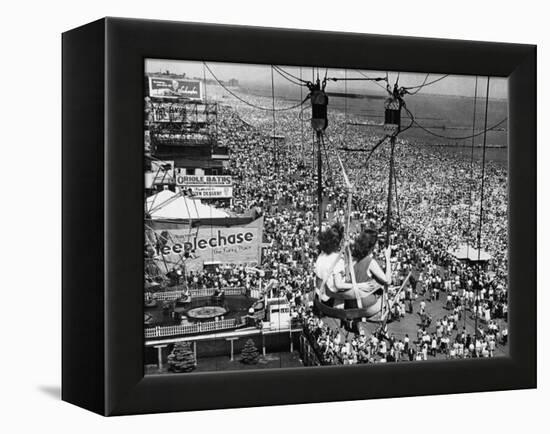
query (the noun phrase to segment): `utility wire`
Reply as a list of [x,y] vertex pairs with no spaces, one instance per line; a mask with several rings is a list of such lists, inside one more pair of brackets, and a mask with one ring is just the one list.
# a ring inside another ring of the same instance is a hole
[[[303,162],[303,163],[305,167],[305,157],[304,136],[304,125],[302,113],[303,113],[303,107],[302,109],[299,116],[301,129],[301,150]],[[300,89],[300,98],[303,99],[303,90],[301,86]],[[302,77],[302,67],[300,67],[300,81],[303,81],[301,77]]]
[[296,81],[295,79],[291,78],[287,75],[284,75],[287,73],[281,69],[280,69],[275,65],[273,65],[274,70],[282,77],[289,82],[295,85],[303,87],[304,86],[307,84],[300,81]]
[[[485,100],[485,111],[484,128],[483,147],[482,164],[480,208],[478,238],[478,262],[480,261],[481,255],[481,241],[483,222],[483,211],[484,195],[485,173],[486,151],[486,141],[487,123],[488,113],[490,76],[487,76],[487,84]],[[474,305],[475,313],[475,323],[474,338],[477,343],[478,330],[479,302],[479,287],[476,288],[476,296]]]
[[[347,94],[348,90],[347,89],[347,80],[344,84],[344,95],[345,93],[344,102],[344,142],[347,138],[347,127],[348,121],[347,123],[348,118],[347,109]],[[347,78],[347,69],[345,69],[344,72],[344,78]]]
[[[369,155],[367,157],[367,162],[371,156],[378,147],[390,136],[386,135],[372,148],[368,149],[358,148],[340,147],[339,149],[344,151],[355,152],[369,152]],[[403,107],[408,114],[411,120],[410,124],[406,127],[404,129],[400,130],[398,134],[400,134],[406,131],[412,127],[415,122],[413,115],[403,103]]]
[[375,82],[382,81],[386,81],[386,79],[382,77],[353,77],[345,78],[331,77],[327,77],[326,80],[329,81],[335,81],[333,82],[342,81],[371,81]]
[[309,95],[302,101],[300,103],[293,106],[281,108],[270,108],[257,105],[249,102],[244,99],[226,87],[216,76],[210,68],[205,62],[204,64],[206,68],[218,84],[227,92],[240,101],[247,105],[260,110],[269,111],[285,111],[295,109],[303,105],[309,97]]
[[327,149],[327,147],[323,138],[323,135],[321,135],[321,144],[324,152],[325,158],[327,165],[327,171],[329,175],[333,178],[335,178],[335,176],[330,164],[329,155]]
[[278,163],[278,146],[276,136],[276,126],[275,105],[275,101],[274,78],[274,69],[272,64],[271,69],[271,80],[272,100],[272,104],[273,110],[272,108],[273,131],[273,150],[275,158],[275,170],[278,175],[279,164]]
[[[282,73],[283,73],[293,79],[306,85],[308,84],[308,81],[303,79],[301,73],[299,77],[287,71],[281,67],[276,65],[273,66]],[[301,67],[300,66],[300,70],[301,72]]]
[[[471,142],[471,155],[470,166],[469,189],[469,196],[468,219],[468,224],[467,247],[467,253],[469,256],[469,250],[471,231],[471,211],[473,199],[472,192],[473,194],[473,176],[474,148],[474,143],[475,145],[474,137],[472,137]],[[477,98],[478,80],[478,76],[476,76],[475,81],[474,101],[473,110],[472,135],[475,134],[476,118]]]
[[[408,90],[412,89],[416,89],[418,88],[419,90],[424,87],[428,86],[440,81],[449,76],[449,74],[447,74],[443,76],[430,82],[415,86],[411,86],[403,87],[403,89]],[[418,93],[418,90],[417,92],[414,93]]]
[[399,198],[398,194],[397,177],[397,170],[395,166],[395,161],[394,164],[394,173],[393,173],[395,200],[396,204],[397,218],[399,229],[401,226],[401,216]]
[[471,135],[458,137],[449,136],[441,135],[429,130],[421,125],[415,120],[414,123],[415,125],[424,131],[436,137],[452,140],[464,140],[479,136],[484,134],[489,131],[491,131],[497,128],[505,122],[507,121],[507,116],[499,122],[477,133]]
[[[377,81],[374,81],[374,85],[375,84],[386,92],[386,88]],[[372,78],[366,75],[366,74],[359,70],[357,70],[358,73],[364,77],[369,79]],[[385,77],[383,81],[386,81],[387,77],[386,79]]]
[[343,147],[337,148],[340,150],[354,152],[366,152],[370,153],[367,156],[365,163],[369,161],[369,160],[373,154],[384,142],[389,136],[387,135],[380,140],[371,148],[370,149],[354,148]]
[[419,86],[417,90],[413,92],[408,92],[409,95],[415,95],[425,86],[426,86],[427,79],[429,78],[430,74],[428,73],[424,79],[423,83]]
[[411,112],[406,106],[404,102],[403,103],[402,108],[404,108],[411,120],[410,124],[405,128],[399,131],[399,133],[402,133],[413,127],[415,120],[414,116]]
[[[483,221],[483,208],[484,196],[485,174],[486,150],[486,139],[488,111],[489,97],[489,91],[490,77],[487,77],[487,83],[485,103],[485,111],[483,145],[482,168],[481,190],[480,205],[479,227],[478,236],[478,261],[480,260],[481,250],[481,241]],[[476,316],[477,318],[477,311]],[[477,336],[477,329],[476,334]]]

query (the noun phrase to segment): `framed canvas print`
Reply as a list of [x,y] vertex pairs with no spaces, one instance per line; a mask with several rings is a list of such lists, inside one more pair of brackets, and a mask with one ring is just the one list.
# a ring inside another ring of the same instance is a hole
[[536,387],[535,196],[536,48],[524,45],[443,40],[106,18],[63,34],[63,399],[101,414],[110,415],[528,388]]

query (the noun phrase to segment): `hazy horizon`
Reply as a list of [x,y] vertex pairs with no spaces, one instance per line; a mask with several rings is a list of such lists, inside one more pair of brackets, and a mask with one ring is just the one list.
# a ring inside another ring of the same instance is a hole
[[[225,62],[207,62],[209,67],[218,79],[225,81],[233,78],[238,80],[240,85],[264,86],[271,85],[271,69],[269,65],[229,63]],[[449,75],[443,79],[421,89],[420,93],[427,95],[436,95],[466,97],[473,97],[475,90],[475,76]],[[210,72],[204,68],[202,61],[167,60],[159,59],[145,59],[145,73],[153,73],[169,71],[175,74],[184,74],[193,77],[212,79]],[[361,94],[384,94],[384,82],[358,81],[351,81],[329,81],[327,85],[327,92],[343,92]],[[397,72],[387,71],[389,82],[393,85],[399,76],[399,86],[421,86],[428,74],[422,73]],[[362,73],[372,77],[386,77],[386,71],[357,70],[351,69],[346,70],[329,68],[327,72],[327,76],[337,78],[363,78]],[[490,99],[508,99],[507,79],[500,77],[490,77],[489,95]],[[313,67],[300,67],[279,65],[286,71],[297,77],[301,75],[304,80],[311,80]],[[275,86],[279,89],[289,89],[298,87],[276,72],[273,77]],[[477,93],[478,97],[485,97],[486,85],[486,77],[478,77],[478,86]],[[425,82],[429,83],[442,77],[446,74],[430,74]],[[325,75],[325,67],[319,67],[318,71],[321,78]]]

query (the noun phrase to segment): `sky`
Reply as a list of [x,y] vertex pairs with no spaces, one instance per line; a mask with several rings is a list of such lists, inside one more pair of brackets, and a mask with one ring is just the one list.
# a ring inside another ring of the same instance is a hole
[[[241,86],[271,84],[271,69],[269,65],[240,64],[232,63],[206,62],[218,79],[225,81],[235,77]],[[447,95],[473,97],[475,90],[475,77],[470,76],[450,75],[441,80],[421,89],[422,94]],[[184,61],[153,59],[145,59],[145,73],[151,73],[168,71],[179,74],[184,73],[191,77],[202,77],[206,74],[207,79],[213,79],[209,71],[205,69],[201,61]],[[327,89],[334,92],[373,93],[380,93],[384,91],[375,83],[366,81],[351,81],[346,81],[329,82]],[[389,82],[393,84],[399,75],[399,86],[420,86],[426,78],[426,74],[400,72],[400,73],[388,71]],[[490,82],[489,94],[491,98],[507,99],[507,78],[491,77]],[[353,70],[329,69],[326,76],[337,78],[358,78],[363,77],[360,72]],[[279,65],[286,71],[295,76],[299,77],[301,72],[303,79],[312,79],[312,67],[303,68]],[[486,78],[481,76],[478,80],[477,96],[484,96],[486,91]],[[295,86],[276,73],[275,82],[277,86]],[[377,71],[361,70],[370,77],[386,77],[386,71]],[[443,74],[429,74],[426,83],[439,79]],[[325,68],[319,67],[319,74],[323,77],[325,73]],[[382,86],[385,82],[379,82]]]

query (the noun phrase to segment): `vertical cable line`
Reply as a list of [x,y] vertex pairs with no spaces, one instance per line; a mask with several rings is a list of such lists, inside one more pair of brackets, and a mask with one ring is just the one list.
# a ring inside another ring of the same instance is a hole
[[394,171],[393,175],[394,181],[394,190],[396,207],[397,221],[397,223],[400,230],[401,227],[401,213],[399,200],[397,182],[397,170],[395,167],[395,162],[394,164]]
[[473,166],[474,158],[475,131],[476,123],[476,118],[477,96],[478,80],[478,76],[476,76],[475,79],[474,101],[473,110],[472,133],[471,148],[470,173],[469,186],[469,197],[468,220],[467,250],[467,256],[469,257],[470,240],[471,232],[471,211],[473,199],[473,172],[474,164]]
[[[316,168],[316,148],[315,133],[312,129],[312,180],[314,181],[315,174]],[[312,67],[312,84],[315,80],[315,69],[316,68]]]
[[272,104],[273,112],[272,110],[273,128],[273,150],[275,162],[275,171],[277,175],[279,170],[278,157],[279,159],[278,151],[278,147],[276,143],[276,127],[275,104],[274,81],[274,69],[272,64],[271,67],[271,78],[272,100]]
[[[487,76],[487,83],[485,101],[485,116],[484,123],[483,144],[482,167],[481,183],[480,204],[478,239],[478,264],[479,264],[481,253],[481,240],[483,221],[483,206],[484,196],[485,174],[486,150],[487,126],[489,96],[490,76]],[[477,341],[478,330],[479,302],[479,288],[480,282],[478,282],[476,286],[476,295],[474,304],[475,314],[474,344],[476,347]]]
[[483,139],[482,171],[481,180],[481,186],[480,209],[479,221],[478,242],[478,261],[480,260],[481,246],[481,241],[483,221],[483,205],[484,197],[485,175],[486,151],[487,127],[488,110],[489,98],[489,91],[490,77],[487,77],[487,82],[485,108],[484,130]]
[[[344,131],[343,140],[344,144],[346,143],[347,139],[347,132],[348,116],[347,101],[348,97],[347,95],[348,91],[347,82],[347,69],[344,69],[344,123]],[[338,158],[339,158],[338,152],[336,149],[335,152]]]
[[[304,138],[304,134],[303,113],[303,108],[300,113],[301,135],[301,150],[303,166],[305,167],[305,155]],[[300,98],[303,102],[303,90],[301,85],[300,88]],[[300,67],[299,73],[300,81],[302,81],[302,67]]]
[[[275,112],[273,109],[272,113],[273,125],[273,146],[275,157],[275,169],[276,175],[279,175],[279,162],[278,160],[279,156],[278,147],[275,135],[276,135],[276,119]],[[276,250],[277,250],[276,258],[277,268],[277,278],[280,282],[280,273],[281,269],[280,258],[280,240],[278,240],[274,232],[274,240],[277,246]],[[275,108],[275,97],[274,74],[274,68],[271,64],[271,77],[272,99],[272,107]],[[279,199],[280,198],[276,197],[277,203],[276,209],[279,210]],[[278,292],[276,295],[278,300],[280,289],[279,285],[277,288]],[[280,316],[278,326],[280,327]]]
[[325,157],[327,168],[327,176],[330,176],[335,182],[335,174],[332,169],[330,164],[329,155],[326,144],[324,138],[324,134],[321,134],[319,137],[321,141],[321,143]]
[[347,84],[347,69],[345,69],[344,72],[344,79],[345,77],[344,86],[345,87],[344,92],[345,96],[344,97],[344,142],[346,141],[347,137],[347,124],[348,120],[347,111],[347,91],[348,93]]
[[[390,140],[390,149],[389,172],[387,204],[386,221],[386,248],[390,248],[391,244],[391,226],[392,204],[392,194],[394,171],[394,157],[396,137],[391,135]],[[388,296],[389,283],[384,286],[384,290],[382,294],[381,314],[382,324],[382,330],[384,330],[389,312],[385,312],[385,303]],[[391,263],[389,265],[391,268]]]
[[[146,200],[145,203],[146,213],[150,214],[152,209],[154,208],[154,205],[156,200],[158,196],[157,196],[159,192],[158,190],[157,192],[153,197],[151,204],[147,210],[147,204]],[[152,182],[152,187],[154,187],[155,181],[160,173],[161,169],[162,169],[162,165],[159,165]],[[161,181],[161,184],[163,184],[165,177],[166,173],[165,172]]]

